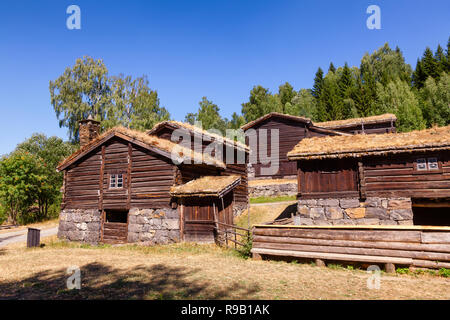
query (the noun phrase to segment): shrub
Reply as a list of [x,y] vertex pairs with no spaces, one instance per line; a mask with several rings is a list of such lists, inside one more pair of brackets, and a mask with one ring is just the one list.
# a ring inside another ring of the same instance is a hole
[[241,241],[244,245],[242,246],[237,250],[240,256],[246,259],[249,259],[247,258],[251,257],[252,241],[252,236],[251,234],[247,234],[246,236],[241,239]]

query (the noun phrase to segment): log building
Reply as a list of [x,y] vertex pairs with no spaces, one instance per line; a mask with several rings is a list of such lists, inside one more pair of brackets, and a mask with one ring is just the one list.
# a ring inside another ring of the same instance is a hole
[[[80,149],[60,163],[57,169],[64,172],[63,198],[61,209],[58,236],[65,239],[92,243],[105,242],[110,243],[133,242],[164,243],[182,240],[209,241],[213,239],[212,228],[214,221],[229,222],[236,210],[244,210],[247,206],[247,196],[242,197],[240,188],[245,188],[247,179],[245,164],[240,171],[213,156],[187,148],[155,134],[118,127],[99,135],[99,123],[91,119],[80,121]],[[247,149],[236,144],[231,144],[235,149],[240,148]]]
[[335,225],[350,224],[371,225],[375,224],[386,225],[423,225],[450,226],[450,126],[405,133],[391,133],[375,135],[361,134],[350,136],[317,137],[301,140],[288,154],[288,158],[297,164],[298,192],[298,215],[295,223],[303,225]]
[[[252,152],[254,159],[251,164],[249,171],[249,177],[254,178],[295,178],[297,169],[295,163],[288,160],[287,153],[304,138],[323,136],[347,135],[361,133],[380,133],[395,132],[396,117],[392,114],[386,114],[369,117],[315,123],[307,118],[273,112],[266,115],[244,125],[240,128],[246,133],[246,143],[251,147],[254,145]],[[266,154],[269,158],[274,147],[278,149],[279,159],[274,160],[279,169],[274,173],[266,174],[263,169],[275,163],[266,164],[266,159],[262,159]],[[278,130],[278,146],[272,146],[271,136],[272,130]],[[265,137],[267,137],[267,143],[265,143]]]

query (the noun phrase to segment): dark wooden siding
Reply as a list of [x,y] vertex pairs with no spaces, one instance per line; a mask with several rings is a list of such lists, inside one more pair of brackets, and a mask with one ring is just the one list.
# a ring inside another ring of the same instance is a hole
[[[73,165],[66,172],[65,190],[63,204],[63,208],[110,209],[127,209],[131,207],[146,208],[162,208],[170,206],[170,199],[169,190],[174,182],[175,166],[167,159],[157,154],[129,143],[118,138],[113,138]],[[123,189],[109,189],[109,180],[112,173],[123,173]],[[105,160],[102,167],[102,149]],[[131,154],[130,163],[127,157]]]
[[97,148],[85,157],[83,161],[78,162],[76,165],[72,166],[66,171],[65,178],[64,196],[62,204],[62,208],[75,209],[77,208],[82,209],[93,209],[98,208],[100,175],[101,159],[101,148]]
[[[129,177],[127,177],[128,159],[128,144],[125,142],[118,139],[112,139],[105,143],[105,157],[103,173],[103,209],[126,209],[127,207],[128,188],[126,188]],[[123,188],[110,188],[110,174],[123,174]]]
[[170,162],[170,159],[166,159],[142,148],[133,148],[131,183],[131,206],[141,208],[165,208],[170,206],[170,188],[174,183],[175,165]]
[[[182,220],[184,224],[183,231],[184,240],[189,241],[214,241],[215,213],[217,216],[218,222],[229,224],[233,224],[233,192],[229,192],[223,199],[223,206],[221,199],[208,197],[200,197],[186,198],[182,200],[183,206],[183,215]],[[224,229],[220,225],[219,229]]]
[[340,197],[358,196],[358,188],[357,165],[356,161],[349,159],[343,160],[304,161],[298,161],[299,168],[298,175],[299,195],[303,198],[317,198]]
[[[257,155],[257,163],[253,165],[255,169],[255,177],[264,177],[261,173],[261,168],[271,166],[261,164],[259,156],[260,153],[270,155],[271,149],[271,130],[278,129],[279,131],[279,170],[272,177],[277,178],[296,174],[296,166],[295,162],[290,162],[287,158],[287,153],[301,140],[306,137],[307,131],[306,124],[288,119],[282,118],[272,117],[250,128],[255,130],[257,145],[257,150],[253,150]],[[260,145],[259,136],[259,130],[263,129],[267,129],[267,146]],[[247,130],[247,143],[255,138]]]
[[[443,152],[441,153],[424,153],[405,155],[391,155],[384,157],[375,157],[364,159],[364,172],[367,196],[399,196],[419,198],[450,197],[450,152]],[[439,162],[439,170],[416,171],[415,163],[418,158],[433,158],[437,158]]]
[[[423,198],[450,198],[450,151],[438,153],[417,153],[368,157],[357,159],[348,158],[340,160],[318,160],[298,161],[299,197],[304,198],[324,198],[342,196],[359,196],[358,190],[366,197],[400,197]],[[438,170],[417,171],[415,162],[419,158],[438,158]],[[362,166],[359,172],[358,160]]]

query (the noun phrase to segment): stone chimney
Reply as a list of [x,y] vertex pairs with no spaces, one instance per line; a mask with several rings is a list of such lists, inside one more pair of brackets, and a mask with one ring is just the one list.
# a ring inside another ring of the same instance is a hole
[[79,121],[79,130],[80,146],[81,148],[88,144],[99,136],[100,128],[100,122],[93,119],[91,115],[89,115],[88,119],[83,120]]

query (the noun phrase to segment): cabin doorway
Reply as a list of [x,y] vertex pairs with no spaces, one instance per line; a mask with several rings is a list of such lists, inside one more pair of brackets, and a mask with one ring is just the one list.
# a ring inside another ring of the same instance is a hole
[[105,243],[127,243],[128,227],[128,210],[104,210],[103,213],[102,236],[102,241]]
[[413,221],[414,225],[442,226],[450,226],[450,200],[442,201],[427,199],[412,199]]

